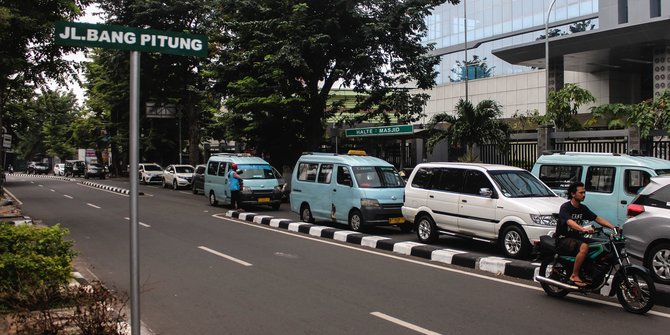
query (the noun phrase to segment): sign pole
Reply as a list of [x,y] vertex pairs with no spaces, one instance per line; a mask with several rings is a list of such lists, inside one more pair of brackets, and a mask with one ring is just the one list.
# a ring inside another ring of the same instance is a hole
[[139,152],[139,97],[140,53],[137,51],[130,51],[130,74],[129,139],[129,156],[130,165],[129,169],[130,191],[130,265],[131,316],[130,320],[131,334],[136,335],[140,335],[139,287],[139,246],[138,225],[139,221],[138,200],[138,188]]

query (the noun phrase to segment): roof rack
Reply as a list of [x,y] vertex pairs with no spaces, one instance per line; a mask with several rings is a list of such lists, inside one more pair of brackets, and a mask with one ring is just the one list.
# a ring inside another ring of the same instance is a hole
[[542,152],[542,155],[551,155],[555,154],[564,155],[580,155],[599,156],[621,156],[622,154],[617,153],[595,152],[573,152],[569,151],[553,150],[546,150]]
[[212,153],[211,156],[222,156],[239,157],[251,157],[251,154],[247,153]]
[[339,154],[335,153],[319,152],[303,152],[302,155],[314,155],[331,156],[336,156]]

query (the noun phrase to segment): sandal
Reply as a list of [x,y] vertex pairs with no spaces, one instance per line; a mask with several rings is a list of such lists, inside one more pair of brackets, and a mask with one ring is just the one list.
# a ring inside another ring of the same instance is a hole
[[586,287],[588,284],[580,280],[570,280],[569,282],[570,284],[580,288]]

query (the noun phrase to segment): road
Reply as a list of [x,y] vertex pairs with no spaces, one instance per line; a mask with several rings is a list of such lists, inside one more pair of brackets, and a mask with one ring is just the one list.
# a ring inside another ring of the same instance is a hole
[[[536,283],[428,261],[413,256],[405,256],[224,217],[227,208],[209,206],[205,197],[156,187],[142,185],[140,201],[140,245],[141,319],[155,334],[431,334],[534,333],[561,334],[572,332],[623,334],[634,330],[648,334],[666,334],[670,326],[670,308],[658,305],[649,315],[639,316],[624,312],[614,300],[596,296],[582,297],[573,295],[561,300],[547,297]],[[6,187],[21,201],[24,213],[49,225],[59,223],[70,230],[75,246],[91,273],[108,285],[127,292],[129,288],[129,198],[124,195],[58,179],[15,176],[9,175]],[[388,229],[377,229],[397,239],[415,240],[415,236]],[[269,210],[265,214],[278,214]]]

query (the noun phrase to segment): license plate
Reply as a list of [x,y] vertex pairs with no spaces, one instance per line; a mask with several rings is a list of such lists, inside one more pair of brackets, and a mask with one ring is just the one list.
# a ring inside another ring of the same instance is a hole
[[261,203],[265,203],[270,202],[270,198],[258,198],[258,202]]
[[405,221],[404,217],[399,217],[397,218],[389,218],[389,224],[401,224],[405,222]]

